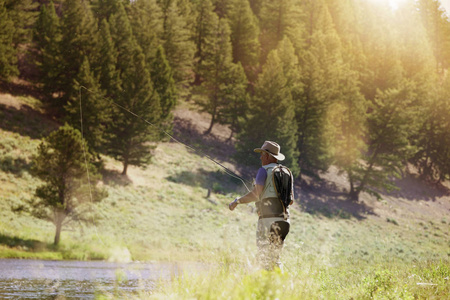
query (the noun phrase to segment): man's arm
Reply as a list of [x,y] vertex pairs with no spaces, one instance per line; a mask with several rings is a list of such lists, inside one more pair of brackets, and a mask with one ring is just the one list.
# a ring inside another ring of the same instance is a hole
[[259,197],[261,194],[263,190],[264,186],[257,184],[256,184],[252,190],[243,196],[239,198],[237,198],[232,202],[229,204],[229,208],[231,211],[235,209],[238,204],[244,204],[259,201]]

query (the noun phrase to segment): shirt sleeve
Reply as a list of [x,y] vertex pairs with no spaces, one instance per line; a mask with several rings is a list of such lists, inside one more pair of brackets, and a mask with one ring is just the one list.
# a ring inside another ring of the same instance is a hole
[[264,187],[267,176],[267,172],[262,166],[258,171],[256,177],[255,183]]

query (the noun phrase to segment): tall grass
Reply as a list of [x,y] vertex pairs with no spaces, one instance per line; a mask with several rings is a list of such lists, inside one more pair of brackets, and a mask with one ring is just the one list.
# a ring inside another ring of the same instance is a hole
[[151,297],[157,299],[448,299],[450,292],[449,275],[450,277],[449,261],[422,261],[411,264],[406,264],[402,262],[390,263],[383,262],[371,263],[360,261],[349,264],[344,260],[331,267],[320,262],[308,260],[290,264],[283,273],[278,269],[271,271],[261,270],[253,266],[238,264],[220,265],[205,273],[178,277],[172,281],[161,285],[156,292],[141,296],[141,298]]
[[218,299],[448,299],[450,292],[450,269],[448,260],[430,260],[426,259],[406,264],[401,260],[367,262],[358,259],[349,264],[347,257],[340,257],[331,265],[320,258],[312,259],[308,255],[292,258],[285,258],[285,270],[276,269],[272,271],[267,271],[259,268],[253,256],[249,253],[236,255],[236,251],[226,251],[221,254],[219,262],[209,264],[205,264],[207,270],[201,270],[196,272],[190,271],[168,281],[161,281],[154,290],[130,293],[120,290],[110,293],[99,294],[99,299]]

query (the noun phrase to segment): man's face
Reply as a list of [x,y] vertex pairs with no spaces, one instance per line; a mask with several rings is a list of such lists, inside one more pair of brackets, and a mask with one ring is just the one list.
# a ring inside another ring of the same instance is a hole
[[268,157],[269,155],[265,152],[261,152],[260,155],[260,159],[263,166],[267,164],[268,162]]

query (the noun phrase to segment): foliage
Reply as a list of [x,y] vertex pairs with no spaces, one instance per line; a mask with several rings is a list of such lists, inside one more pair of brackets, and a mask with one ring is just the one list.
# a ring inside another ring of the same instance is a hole
[[5,6],[5,1],[1,1],[0,4],[0,79],[8,79],[13,76],[18,75],[17,62],[16,49],[13,45],[14,29],[14,24],[12,20],[8,11]]
[[[211,37],[207,39],[204,51],[205,55],[205,59],[202,63],[202,72],[200,73],[203,81],[199,88],[199,96],[196,101],[202,111],[208,112],[211,116],[211,121],[209,127],[204,134],[209,134],[215,123],[226,123],[227,119],[225,111],[232,105],[241,102],[243,97],[245,97],[245,85],[246,79],[244,74],[239,72],[236,65],[232,63],[231,48],[231,44],[229,38],[229,27],[227,23],[224,19],[219,20],[217,19],[211,30]],[[235,111],[236,115],[239,115],[239,111]],[[229,121],[231,116],[228,116]]]
[[193,78],[193,60],[195,53],[195,44],[191,38],[191,26],[189,21],[192,16],[190,5],[179,1],[164,0],[160,1],[163,13],[163,21],[162,44],[164,48],[166,56],[174,73],[174,79],[180,92],[181,96],[185,96],[188,89],[188,84],[192,82]]
[[416,6],[419,12],[423,25],[427,31],[428,39],[432,45],[432,49],[436,62],[436,70],[441,73],[448,68],[450,59],[449,55],[450,43],[450,28],[448,15],[442,7],[440,2],[436,0],[421,0],[416,2]]
[[231,31],[230,40],[231,38],[232,48],[233,62],[240,62],[246,72],[248,78],[253,81],[255,77],[255,73],[260,55],[259,30],[257,18],[253,13],[250,7],[248,0],[243,1],[233,0],[231,2],[229,10],[227,14]]
[[[282,152],[286,157],[285,163],[296,176],[300,173],[296,164],[298,154],[295,147],[296,141],[296,128],[294,104],[292,100],[291,91],[287,85],[287,79],[284,73],[285,70],[277,50],[273,50],[268,57],[262,73],[258,79],[255,88],[255,94],[250,103],[250,111],[252,112],[243,130],[238,137],[240,143],[238,147],[238,153],[244,154],[257,145],[262,145],[265,140],[274,140],[281,145]],[[249,163],[242,160],[245,156],[240,156],[241,163]],[[257,165],[256,156],[251,163]]]
[[40,72],[40,81],[43,86],[42,88],[43,92],[47,98],[52,99],[54,93],[59,91],[60,78],[63,72],[61,65],[62,61],[62,57],[60,45],[62,37],[59,18],[56,13],[53,1],[52,1],[47,5],[42,5],[38,19],[34,27],[33,36],[33,40],[35,44],[35,62]]
[[[99,81],[101,89],[105,95],[109,99],[115,99],[120,94],[121,86],[120,72],[117,69],[117,62],[118,54],[111,36],[110,27],[109,23],[104,19],[103,19],[100,25],[99,54],[98,65],[95,69],[97,69],[97,73],[99,77]],[[96,62],[94,62],[94,67],[96,66]]]
[[[197,85],[201,83],[202,79],[201,77],[203,72],[203,62],[208,55],[205,48],[207,47],[208,40],[210,40],[214,38],[216,34],[216,27],[218,23],[218,18],[217,14],[213,10],[213,6],[210,0],[204,0],[196,3],[195,8],[196,13],[196,17],[193,35],[193,39],[196,45],[195,60],[196,65],[195,70],[196,77],[194,83]],[[229,32],[227,32],[227,37],[229,36]]]
[[[33,216],[37,218],[53,222],[56,227],[56,231],[54,243],[56,246],[59,243],[61,230],[62,226],[71,220],[85,220],[86,208],[82,207],[91,204],[90,200],[95,201],[99,201],[106,196],[105,191],[95,188],[95,183],[91,192],[90,184],[96,182],[95,168],[89,164],[85,164],[85,160],[90,160],[88,154],[84,152],[82,139],[80,133],[69,126],[65,125],[49,135],[39,146],[37,154],[33,161],[33,173],[44,182],[44,185],[39,186],[36,190],[35,194],[37,198],[30,201],[29,205]],[[90,177],[86,178],[86,167],[89,168]]]
[[[193,99],[212,117],[208,133],[216,123],[226,124],[231,129],[230,142],[234,144],[242,160],[246,160],[244,154],[269,138],[279,142],[288,153],[288,164],[301,176],[300,170],[314,176],[334,165],[347,173],[350,180],[350,192],[354,198],[363,190],[378,193],[379,189],[395,187],[386,183],[409,162],[416,165],[423,178],[439,182],[448,179],[448,79],[450,39],[450,19],[438,0],[405,1],[395,9],[377,1],[297,0],[216,0],[200,1],[178,0],[143,0],[129,1],[107,0],[70,0],[62,1],[2,0],[0,4],[0,76],[3,81],[37,80],[31,90],[41,93],[49,100],[48,110],[60,123],[69,119],[75,124],[75,100],[78,96],[81,77],[87,80],[94,91],[86,103],[92,108],[87,138],[92,151],[111,155],[124,163],[124,174],[128,164],[147,165],[151,156],[151,150],[162,138],[155,128],[171,129],[175,104]],[[397,91],[408,90],[400,101],[406,109],[405,115],[393,124],[402,134],[395,148],[389,138],[382,137],[383,160],[378,153],[376,136],[384,133],[378,130],[387,108],[378,102],[393,100]],[[267,135],[267,126],[258,124],[258,117],[268,117],[257,108],[269,94],[270,85],[277,86],[278,94],[271,90],[278,119],[289,120],[284,124],[278,120],[275,125],[284,128]],[[110,112],[106,109],[112,101],[155,125],[153,129],[117,106],[113,113],[117,118],[109,119]],[[268,58],[276,50],[281,65],[274,68],[274,57]],[[15,83],[4,88],[15,88],[21,86]],[[108,140],[108,151],[102,146]],[[291,125],[291,109],[295,114]]]
[[70,98],[78,94],[78,90],[74,89],[73,80],[77,75],[86,57],[90,61],[94,61],[98,47],[98,28],[91,10],[87,1],[71,0],[66,0],[63,6],[63,13],[61,21],[61,37],[60,48],[62,60],[61,65],[63,69],[64,76],[62,76],[62,81],[60,85],[63,100],[58,106],[62,107],[68,102]]
[[261,10],[259,14],[260,26],[260,36],[261,52],[260,62],[264,63],[270,51],[276,48],[278,44],[286,34],[290,39],[294,43],[298,40],[295,38],[303,33],[303,29],[301,23],[299,23],[301,14],[299,10],[298,4],[291,0],[283,0],[277,1],[263,0],[261,6]]
[[37,13],[36,12],[39,4],[32,0],[4,0],[2,1],[9,12],[9,15],[14,24],[14,30],[12,31],[14,35],[13,44],[16,46],[20,44],[26,44],[30,42],[32,34],[31,29],[36,20]]
[[[147,164],[151,157],[150,149],[153,147],[147,143],[158,140],[159,133],[154,126],[158,125],[161,117],[161,109],[159,96],[153,86],[149,72],[145,62],[145,57],[140,46],[137,43],[133,35],[131,26],[123,5],[120,4],[117,13],[111,16],[111,28],[112,36],[116,46],[118,54],[117,61],[117,68],[120,73],[121,85],[122,92],[117,96],[114,112],[116,121],[109,127],[108,150],[106,152],[119,160],[123,163],[123,174],[127,174],[127,169],[129,165],[133,165],[142,166]],[[138,113],[140,118],[136,117],[129,112]],[[150,126],[147,122],[154,125]]]
[[[308,1],[302,4],[305,13],[304,17],[307,28],[303,31],[306,42],[306,49],[299,54],[299,63],[302,68],[301,82],[304,88],[295,98],[295,110],[298,129],[297,134],[298,138],[297,147],[300,153],[299,162],[301,168],[310,172],[315,172],[327,169],[333,161],[331,145],[336,141],[328,138],[327,117],[327,112],[333,109],[329,106],[343,100],[340,96],[340,81],[343,76],[342,67],[341,44],[336,32],[333,27],[331,18],[324,1]],[[342,85],[349,83],[345,81]]]
[[107,141],[106,133],[108,124],[112,121],[112,104],[105,101],[98,82],[90,70],[90,65],[86,56],[82,65],[81,65],[79,74],[74,79],[74,90],[79,90],[78,94],[72,96],[65,108],[67,112],[69,124],[83,133],[83,137],[86,141],[93,154],[102,152],[106,152],[104,148]]
[[177,93],[175,82],[173,76],[173,72],[165,55],[164,49],[161,45],[157,49],[155,57],[151,66],[151,76],[155,89],[158,94],[160,98],[160,104],[162,112],[161,115],[161,119],[169,123],[171,120],[171,112],[176,105]]
[[415,138],[415,143],[418,148],[411,160],[419,169],[420,174],[426,179],[441,182],[450,177],[450,168],[448,162],[449,154],[450,137],[448,133],[450,129],[450,124],[449,120],[450,108],[449,95],[450,77],[446,76],[445,80],[439,88],[435,97],[431,99],[430,103],[425,112],[425,119]]
[[[351,186],[350,195],[353,200],[357,200],[360,192],[363,190],[375,192],[372,188],[383,188],[389,191],[397,188],[391,182],[391,177],[400,176],[404,161],[410,156],[414,149],[410,144],[408,140],[408,135],[418,130],[416,124],[406,122],[416,117],[417,112],[412,104],[411,88],[407,84],[397,89],[388,90],[385,92],[379,92],[379,96],[375,100],[372,113],[368,115],[368,119],[369,133],[368,137],[369,145],[368,150],[364,155],[364,163],[361,163],[349,173]],[[352,186],[356,183],[358,183],[357,187]]]
[[154,61],[161,58],[157,56],[158,46],[161,46],[161,36],[163,31],[162,22],[162,8],[158,5],[156,0],[138,0],[131,3],[129,15],[130,15],[130,21],[135,38],[140,47],[141,47],[146,58],[146,64],[150,72],[152,72],[151,67]]

